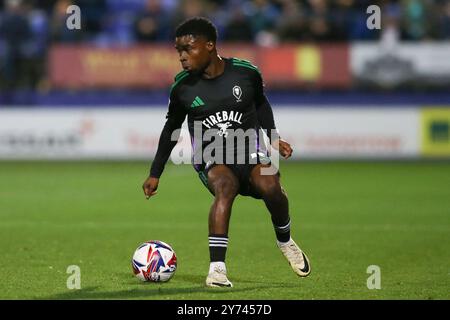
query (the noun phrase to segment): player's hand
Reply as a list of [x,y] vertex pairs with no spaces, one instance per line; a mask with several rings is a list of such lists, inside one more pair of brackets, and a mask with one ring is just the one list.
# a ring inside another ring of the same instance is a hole
[[280,155],[285,159],[287,159],[292,156],[293,150],[290,144],[287,142],[281,139],[278,139],[272,143],[272,145],[275,149],[279,151]]
[[157,178],[149,176],[145,181],[142,187],[147,200],[152,196],[156,194],[159,182],[159,178]]

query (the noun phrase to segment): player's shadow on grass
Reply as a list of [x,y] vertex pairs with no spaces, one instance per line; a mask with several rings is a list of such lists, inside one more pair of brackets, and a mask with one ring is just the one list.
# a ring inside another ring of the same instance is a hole
[[116,291],[102,291],[97,287],[88,287],[77,290],[69,290],[51,296],[39,298],[47,300],[68,300],[79,299],[84,300],[107,299],[130,299],[155,298],[162,296],[180,295],[187,295],[199,293],[208,293],[208,299],[221,299],[221,295],[243,292],[248,292],[277,287],[285,287],[290,285],[285,283],[273,284],[267,282],[257,281],[245,281],[236,279],[238,283],[243,284],[244,288],[208,288],[204,283],[204,276],[196,275],[180,275],[171,280],[171,285],[174,279],[179,282],[180,287],[171,287],[160,284],[136,282],[137,279],[133,277],[123,283],[127,286],[132,286],[135,288]]
[[[284,287],[282,288],[288,287],[292,288],[294,287],[298,287],[299,283],[291,282],[293,281],[287,282],[280,282],[274,283],[267,279],[265,280],[250,279],[246,278],[241,278],[237,276],[232,276],[231,280],[237,284],[246,284],[244,285],[252,284],[256,286],[258,283],[262,287]],[[205,282],[205,275],[193,275],[183,274],[176,277],[177,281],[180,281],[194,284],[195,285],[201,284]]]
[[84,300],[107,299],[134,299],[149,298],[161,296],[174,295],[182,294],[186,295],[198,293],[207,293],[213,300],[215,295],[218,300],[222,294],[226,294],[256,290],[263,289],[261,286],[253,287],[248,287],[239,289],[235,288],[231,289],[215,288],[207,288],[206,286],[198,285],[197,287],[183,288],[164,288],[160,286],[152,289],[150,286],[140,287],[134,289],[115,291],[114,292],[108,291],[99,291],[97,287],[90,287],[77,290],[72,290],[47,297],[43,297],[44,300],[68,300],[79,299]]

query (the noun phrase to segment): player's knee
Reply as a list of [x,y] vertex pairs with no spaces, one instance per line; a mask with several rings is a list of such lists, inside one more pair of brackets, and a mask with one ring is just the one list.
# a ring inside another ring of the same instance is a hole
[[226,176],[220,176],[222,177],[218,177],[211,182],[211,187],[214,192],[216,199],[218,199],[222,201],[225,201],[234,199],[238,192],[238,185],[236,181],[230,177]]
[[285,195],[278,180],[272,177],[262,179],[258,184],[257,188],[259,192],[263,199],[270,200],[275,200]]

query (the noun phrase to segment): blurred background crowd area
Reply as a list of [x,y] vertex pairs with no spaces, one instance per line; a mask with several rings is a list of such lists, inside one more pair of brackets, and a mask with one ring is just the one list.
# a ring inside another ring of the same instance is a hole
[[[358,42],[382,42],[387,39],[389,43],[411,42],[417,44],[448,41],[450,37],[450,0],[246,0],[50,0],[3,0],[0,4],[0,88],[4,95],[17,88],[49,89],[49,83],[46,78],[52,49],[56,45],[86,45],[97,48],[132,48],[139,44],[172,44],[176,27],[180,23],[191,16],[207,16],[217,25],[219,33],[219,43],[250,44],[258,47],[273,48],[287,44],[348,44]],[[369,15],[365,10],[374,3],[381,8],[381,30],[369,30],[366,23]],[[69,30],[66,25],[69,15],[66,10],[73,4],[81,8],[81,30]]]
[[[420,41],[434,39],[450,39],[450,1],[445,0],[301,0],[125,0],[6,0],[1,3],[0,12],[1,37],[6,41],[18,40],[22,38],[34,38],[42,47],[52,42],[88,42],[100,45],[130,45],[140,42],[159,42],[173,39],[173,32],[177,25],[187,18],[194,16],[207,16],[218,26],[221,41],[252,42],[260,45],[297,41],[323,41],[330,42],[377,39],[383,34],[366,29],[367,15],[366,8],[375,3],[381,7],[384,27],[395,27],[400,40]],[[82,18],[82,29],[76,33],[66,28],[67,8],[74,3],[81,8]]]

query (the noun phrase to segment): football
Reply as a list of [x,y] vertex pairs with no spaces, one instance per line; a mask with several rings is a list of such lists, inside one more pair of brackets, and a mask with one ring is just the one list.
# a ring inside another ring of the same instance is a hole
[[177,260],[175,252],[170,245],[164,242],[156,240],[153,240],[142,243],[135,251],[132,260],[132,267],[134,275],[142,281],[151,282],[165,282],[171,279],[175,273],[177,266]]

